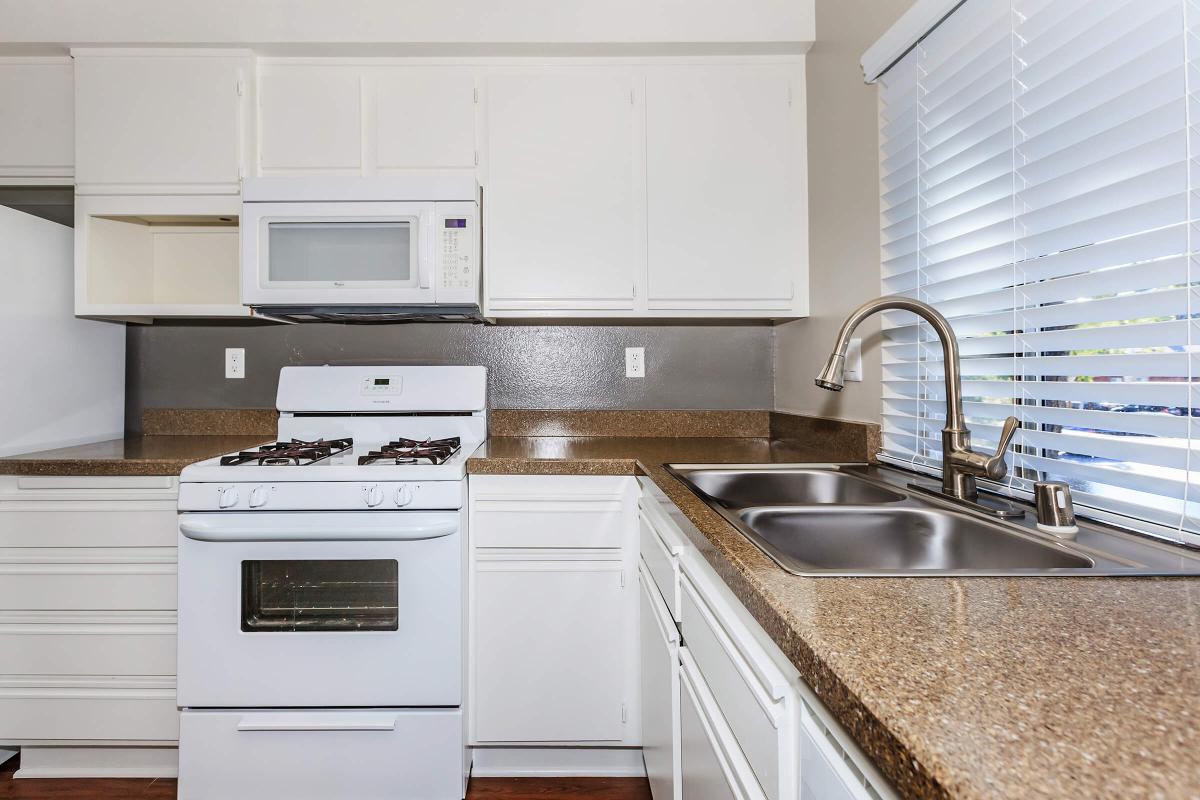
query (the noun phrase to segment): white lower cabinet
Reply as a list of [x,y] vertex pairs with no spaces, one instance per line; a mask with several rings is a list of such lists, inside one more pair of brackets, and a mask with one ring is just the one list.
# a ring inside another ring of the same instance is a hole
[[678,630],[646,566],[643,562],[639,569],[641,648],[642,745],[647,777],[654,800],[681,800],[683,795],[680,779],[680,737],[679,635]]
[[635,479],[628,477],[591,476],[470,476],[470,541],[468,692],[469,739],[472,745],[621,747],[640,745],[638,666],[638,611]]
[[732,731],[722,717],[716,702],[688,651],[685,647],[681,652],[680,688],[681,791],[686,800],[750,800],[764,797],[750,771]]
[[81,743],[127,749],[148,744],[160,748],[176,744],[179,717],[175,702],[177,480],[169,477],[42,477],[0,476],[0,745],[21,745],[26,756],[21,770],[35,775],[94,776],[173,774],[174,769],[158,750],[146,752],[144,761],[131,752],[100,758]]

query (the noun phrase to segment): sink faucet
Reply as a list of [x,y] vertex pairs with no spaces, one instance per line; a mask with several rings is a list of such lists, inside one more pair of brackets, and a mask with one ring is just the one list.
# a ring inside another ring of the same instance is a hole
[[[937,333],[943,351],[946,409],[946,423],[942,431],[942,495],[963,503],[978,504],[977,476],[1000,481],[1007,473],[1005,453],[1019,425],[1017,418],[1010,416],[1005,420],[996,452],[989,455],[972,451],[963,411],[958,343],[951,325],[937,310],[924,302],[899,296],[884,296],[867,302],[851,313],[841,327],[833,352],[815,380],[817,386],[832,391],[842,391],[845,359],[851,336],[859,324],[870,315],[887,310],[902,310],[909,311],[925,319]],[[1001,516],[1016,516],[1015,509],[1006,508],[999,512],[994,509],[985,509]]]

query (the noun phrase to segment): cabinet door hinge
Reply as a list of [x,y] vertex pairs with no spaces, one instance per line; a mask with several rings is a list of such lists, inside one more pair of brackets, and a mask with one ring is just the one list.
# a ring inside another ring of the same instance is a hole
[[635,89],[631,88],[630,93],[630,99],[631,105],[636,105],[635,96]]
[[236,82],[236,92],[238,97],[244,96],[245,86],[245,81],[239,78]]
[[627,708],[627,704],[622,702],[621,707],[621,723],[627,723],[628,719]]
[[623,569],[619,574],[619,584],[620,588],[625,588],[626,584],[626,577]]
[[473,102],[477,105],[479,102],[479,92],[478,88],[473,88]]
[[479,153],[477,149],[474,153],[474,160],[475,166],[479,166]]
[[790,81],[787,85],[787,105],[790,107],[792,104],[792,87]]

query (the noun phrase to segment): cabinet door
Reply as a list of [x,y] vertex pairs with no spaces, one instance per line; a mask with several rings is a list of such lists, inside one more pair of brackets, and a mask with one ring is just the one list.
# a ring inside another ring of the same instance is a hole
[[681,796],[689,800],[761,800],[761,793],[754,790],[753,784],[745,779],[746,765],[734,763],[741,760],[737,745],[698,674],[685,655],[681,662],[680,683]]
[[76,174],[79,193],[109,193],[238,194],[243,163],[245,107],[253,61],[248,56],[231,51],[189,51],[144,53],[106,50],[77,50],[75,66]]
[[791,93],[802,91],[803,78],[794,79],[795,67],[663,68],[649,71],[646,92],[648,243],[648,309],[791,309],[796,289],[806,286],[806,234],[802,95],[794,108]]
[[359,175],[362,167],[362,97],[361,76],[358,70],[333,66],[298,66],[277,69],[269,68],[260,77],[259,102],[260,146],[258,160],[260,174],[273,175],[307,173]]
[[639,235],[644,224],[641,194],[636,188],[637,154],[632,77],[622,70],[598,72],[561,69],[549,72],[492,75],[487,82],[488,153],[485,194],[487,303],[492,311],[516,310],[565,312],[633,308],[635,278],[644,260]]
[[[73,173],[74,154],[73,69],[69,58],[0,58],[0,156],[0,183],[26,182],[45,183],[57,178],[68,184]],[[12,179],[32,179],[18,182]]]
[[621,561],[538,561],[478,560],[474,588],[474,627],[473,690],[470,708],[475,740],[482,743],[553,742],[618,742],[624,739],[627,696],[625,588]]
[[470,73],[447,68],[436,69],[394,68],[379,71],[373,75],[375,105],[374,158],[376,168],[379,173],[408,169],[443,169],[456,168],[475,169],[475,81]]
[[679,736],[678,631],[662,599],[643,565],[643,570],[639,571],[641,655],[642,743],[647,776],[653,800],[681,800],[679,777]]

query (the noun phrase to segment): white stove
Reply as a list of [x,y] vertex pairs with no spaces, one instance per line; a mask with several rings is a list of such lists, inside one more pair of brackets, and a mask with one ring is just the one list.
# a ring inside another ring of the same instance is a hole
[[431,800],[461,798],[464,790],[463,649],[466,534],[466,460],[486,436],[486,370],[481,367],[288,367],[281,372],[277,402],[280,415],[278,441],[188,466],[180,477],[178,702],[180,707],[180,798],[385,798]]
[[277,402],[280,413],[278,442],[206,460],[186,467],[181,474],[180,511],[454,509],[464,505],[465,462],[486,437],[486,368],[480,367],[285,367],[281,372]]

